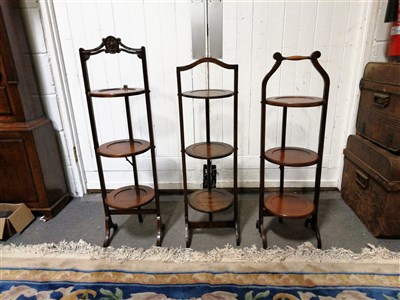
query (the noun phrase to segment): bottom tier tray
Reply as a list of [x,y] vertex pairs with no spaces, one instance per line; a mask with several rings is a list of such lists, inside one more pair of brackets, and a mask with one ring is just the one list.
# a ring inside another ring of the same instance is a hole
[[105,200],[106,204],[111,207],[117,209],[126,209],[137,208],[148,203],[155,198],[155,193],[153,189],[149,187],[140,185],[138,186],[131,185],[133,186],[128,186],[117,189],[108,194]]
[[314,210],[314,204],[310,200],[305,198],[300,195],[288,193],[284,193],[282,194],[273,194],[269,196],[264,199],[264,205],[267,210],[273,215],[280,217],[291,218],[305,218],[313,214]]
[[225,190],[219,189],[213,189],[210,191],[207,189],[203,189],[192,193],[189,197],[189,205],[194,209],[201,212],[210,213],[219,212],[224,210],[230,207],[233,203],[234,199],[233,195]]

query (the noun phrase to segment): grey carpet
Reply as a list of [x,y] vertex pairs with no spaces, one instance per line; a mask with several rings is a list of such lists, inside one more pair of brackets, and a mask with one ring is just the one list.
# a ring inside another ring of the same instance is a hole
[[[102,245],[104,236],[104,215],[100,194],[88,194],[81,198],[75,198],[54,218],[46,222],[42,221],[39,217],[21,234],[17,234],[7,240],[0,243],[4,244],[33,244],[66,241],[77,241],[82,240],[95,245]],[[322,248],[327,249],[333,247],[349,249],[358,252],[369,244],[385,247],[393,251],[400,252],[400,239],[378,239],[373,236],[341,198],[339,192],[330,191],[321,193],[319,217],[319,224],[322,240]],[[123,215],[112,217],[119,227],[111,243],[113,247],[125,246],[149,248],[156,243],[156,228],[154,215],[144,215],[144,223],[139,223],[136,215]],[[296,247],[308,240],[316,247],[316,239],[310,228],[304,228],[304,220],[285,220],[280,224],[276,218],[267,217],[264,221],[269,230],[267,235],[269,247],[275,246],[284,247],[288,246]],[[166,227],[162,246],[185,247],[183,199],[182,195],[167,195],[160,195],[162,217]],[[239,204],[241,235],[241,247],[248,247],[254,245],[261,249],[262,243],[255,225],[258,217],[258,193],[241,193],[239,197]],[[191,247],[196,250],[209,250],[217,247],[221,248],[227,244],[236,245],[234,228],[223,228],[221,229],[198,229],[193,232]],[[229,218],[233,215],[231,209],[225,212],[216,214],[215,218]],[[199,219],[207,216],[191,211],[191,217]]]

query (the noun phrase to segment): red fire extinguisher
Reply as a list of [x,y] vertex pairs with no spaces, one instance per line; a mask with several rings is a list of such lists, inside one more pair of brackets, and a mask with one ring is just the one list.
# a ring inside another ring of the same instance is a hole
[[[393,57],[400,57],[400,2],[398,1],[397,0],[397,15],[394,19],[391,25],[390,36],[389,44],[388,49],[388,56]],[[392,10],[396,8],[392,6]]]

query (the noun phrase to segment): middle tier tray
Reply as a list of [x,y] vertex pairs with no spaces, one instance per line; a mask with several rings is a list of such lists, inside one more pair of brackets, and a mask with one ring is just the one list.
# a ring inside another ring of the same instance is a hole
[[88,94],[93,97],[107,98],[118,97],[122,97],[138,95],[145,93],[145,90],[141,88],[134,88],[125,87],[121,88],[116,88],[102,89],[90,91]]
[[319,161],[319,157],[317,153],[311,150],[303,148],[295,147],[286,147],[284,148],[280,147],[268,149],[265,153],[265,159],[273,163],[284,166],[309,166],[315,164]]
[[228,156],[233,153],[234,149],[231,145],[225,143],[219,142],[209,142],[211,143],[204,142],[193,144],[184,149],[189,156],[196,158],[203,159],[213,159],[222,158]]
[[137,155],[145,152],[151,148],[150,144],[148,141],[136,139],[134,140],[125,139],[123,140],[117,140],[109,142],[99,146],[97,150],[98,154],[107,157],[125,157],[133,155]]
[[278,97],[272,97],[265,99],[265,103],[270,105],[284,107],[309,107],[320,106],[324,104],[325,100],[324,99],[319,97],[303,96],[280,96]]
[[105,200],[106,204],[113,208],[118,209],[126,209],[137,208],[148,203],[155,198],[155,191],[151,188],[147,186],[139,185],[137,186],[131,185],[114,190],[108,194]]
[[214,189],[210,190],[206,189],[202,189],[204,190],[199,190],[189,195],[189,205],[194,209],[201,212],[208,213],[213,213],[222,211],[228,208],[233,204],[234,200],[234,196],[226,190],[220,189]]
[[230,96],[234,95],[234,92],[230,90],[216,89],[205,89],[203,90],[195,90],[183,92],[182,95],[184,97],[199,99],[214,99],[230,97]]

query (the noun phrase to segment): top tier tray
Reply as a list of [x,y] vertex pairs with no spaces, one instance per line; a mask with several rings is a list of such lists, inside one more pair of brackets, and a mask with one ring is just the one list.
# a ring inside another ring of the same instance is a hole
[[89,96],[96,97],[108,98],[111,97],[121,97],[139,95],[145,93],[145,90],[141,88],[132,88],[124,87],[122,88],[116,88],[104,89],[94,90],[89,92]]
[[200,99],[211,99],[226,98],[234,95],[234,92],[230,90],[216,89],[206,89],[202,90],[196,90],[183,92],[182,95],[184,97]]
[[145,152],[151,148],[150,144],[148,141],[136,139],[134,140],[124,139],[126,140],[117,140],[101,145],[97,150],[97,154],[107,157],[125,157],[133,155],[137,155]]
[[225,143],[219,142],[209,142],[211,143],[204,142],[200,142],[202,143],[197,143],[190,146],[185,149],[185,152],[190,156],[195,158],[204,159],[213,159],[222,158],[228,156],[233,153],[234,149],[231,145]]
[[281,96],[277,97],[272,97],[265,99],[265,103],[271,105],[275,106],[288,107],[311,107],[324,105],[325,101],[324,99],[319,97],[299,96]]

